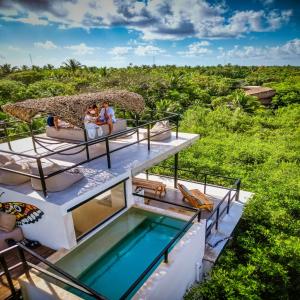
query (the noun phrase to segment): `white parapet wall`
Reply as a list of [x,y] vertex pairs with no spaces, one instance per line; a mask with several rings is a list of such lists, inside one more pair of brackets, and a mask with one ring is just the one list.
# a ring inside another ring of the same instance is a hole
[[182,299],[186,291],[197,279],[201,270],[205,247],[205,233],[206,221],[204,219],[199,223],[194,223],[192,226],[171,251],[169,254],[168,263],[162,262],[137,292],[132,299],[138,300],[145,299],[149,300]]

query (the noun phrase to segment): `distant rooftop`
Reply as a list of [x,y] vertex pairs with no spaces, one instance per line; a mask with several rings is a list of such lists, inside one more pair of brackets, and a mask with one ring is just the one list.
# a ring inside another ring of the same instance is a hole
[[259,86],[244,86],[243,88],[245,91],[246,95],[250,95],[258,97],[260,99],[269,98],[274,96],[275,94],[275,90],[271,88],[267,87]]

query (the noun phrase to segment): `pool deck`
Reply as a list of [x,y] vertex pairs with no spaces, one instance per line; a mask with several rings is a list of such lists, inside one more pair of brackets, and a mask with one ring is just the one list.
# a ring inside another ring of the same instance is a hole
[[[0,187],[20,193],[41,201],[46,201],[67,209],[103,191],[111,186],[156,164],[179,152],[194,143],[200,136],[196,134],[184,133],[180,132],[176,140],[176,135],[173,131],[171,138],[161,141],[151,141],[151,148],[149,152],[147,146],[147,141],[143,141],[112,153],[111,156],[111,169],[108,168],[106,156],[101,157],[87,163],[82,164],[78,166],[84,175],[83,179],[72,186],[60,192],[48,193],[46,199],[41,192],[33,190],[29,180],[27,183],[17,186],[0,185]],[[75,155],[67,156],[59,154],[52,155],[49,159],[54,162],[62,166],[70,166],[84,160],[85,158],[85,150],[83,152]],[[13,150],[21,154],[22,153],[34,155],[33,147],[31,138],[25,138],[11,142]],[[116,149],[126,144],[136,141],[136,135],[131,136],[110,141],[110,150]],[[103,142],[89,147],[91,157],[105,153],[105,143]],[[52,150],[56,150],[65,148],[72,145],[67,143],[60,143],[62,144],[48,146]],[[37,153],[42,154],[47,152],[44,148],[38,146]],[[7,142],[0,145],[0,150],[8,150]],[[70,150],[66,153],[71,153],[75,150]],[[21,157],[15,156],[16,161]]]

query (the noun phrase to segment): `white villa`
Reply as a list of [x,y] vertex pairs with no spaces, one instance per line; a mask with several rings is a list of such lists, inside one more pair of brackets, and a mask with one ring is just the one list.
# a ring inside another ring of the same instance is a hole
[[[86,103],[83,111],[94,101],[99,101],[99,94],[78,97],[64,97],[26,101],[10,105],[8,109],[3,109],[21,120],[1,123],[0,166],[0,224],[2,215],[15,215],[17,228],[0,233],[0,254],[1,276],[6,278],[8,290],[15,299],[21,294],[28,299],[182,299],[187,289],[196,282],[200,282],[215,262],[228,241],[242,214],[244,206],[252,194],[240,190],[241,179],[229,178],[203,172],[196,166],[186,169],[180,169],[180,151],[185,150],[201,137],[196,134],[178,132],[179,115],[167,114],[159,119],[146,120],[118,118],[112,134],[108,135],[105,127],[102,134],[90,139],[85,130],[72,122],[60,107],[63,101],[70,103],[68,109],[79,109],[74,103]],[[34,132],[37,113],[53,113],[76,127],[62,125],[58,131],[47,126],[44,132]],[[141,97],[129,93],[117,94],[111,97],[104,93],[100,98],[108,97],[112,105],[133,111],[135,106],[139,109],[144,105]],[[25,238],[30,241],[38,241],[42,246],[52,249],[53,254],[45,258],[34,249],[21,242]],[[30,136],[15,137],[9,132],[16,122],[25,124],[29,124]],[[9,265],[8,255],[17,250],[20,258],[16,265]],[[162,167],[165,175],[154,174],[153,167],[158,165]],[[17,280],[12,274],[15,268],[23,269]],[[190,171],[199,181],[186,180]],[[216,178],[226,186],[211,184]],[[172,168],[167,170],[171,158],[174,162]],[[15,237],[15,245],[8,243]],[[40,101],[41,105],[37,108],[36,101]],[[53,103],[57,103],[53,111]]]

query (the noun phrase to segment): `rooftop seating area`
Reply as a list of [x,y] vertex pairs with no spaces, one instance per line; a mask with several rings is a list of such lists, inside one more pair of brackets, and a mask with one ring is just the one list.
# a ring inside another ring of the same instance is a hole
[[[0,155],[5,161],[1,161],[0,172],[7,175],[8,181],[2,181],[1,186],[10,189],[14,183],[10,181],[14,178],[18,184],[13,186],[13,190],[38,199],[50,201],[59,205],[63,205],[71,199],[78,197],[100,185],[104,185],[115,178],[128,176],[129,172],[138,172],[178,152],[198,139],[197,134],[178,133],[178,115],[170,113],[167,117],[153,121],[140,121],[132,127],[128,127],[124,130],[103,137],[81,142],[51,138],[47,137],[45,133],[37,134],[30,137],[13,140],[11,136],[7,142],[0,144]],[[166,130],[157,129],[164,121],[170,124]],[[8,124],[2,123],[3,128]],[[160,135],[164,135],[160,141]],[[12,167],[6,163],[11,163]]]

